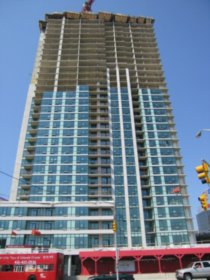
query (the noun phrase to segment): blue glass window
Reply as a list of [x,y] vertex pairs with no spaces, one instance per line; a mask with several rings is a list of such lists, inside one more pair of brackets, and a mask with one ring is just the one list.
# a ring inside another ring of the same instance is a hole
[[61,131],[57,129],[53,129],[52,132],[52,136],[59,136],[60,132]]
[[147,129],[150,130],[154,130],[154,128],[153,124],[148,124],[147,122]]
[[52,105],[52,99],[42,99],[41,103],[42,107],[44,105]]
[[153,155],[157,155],[157,149],[155,149],[151,148],[150,150],[150,154]]
[[[89,91],[89,86],[85,85],[79,85],[77,90],[82,91]],[[81,93],[80,92],[80,94],[81,94]]]
[[56,182],[56,176],[50,175],[49,175],[47,179],[47,182],[50,184],[55,184]]
[[[7,207],[0,207],[0,213],[1,217],[3,215],[10,215],[11,211],[11,208]],[[22,209],[21,211],[19,211],[20,214],[21,212],[22,211],[23,211],[24,208],[19,208]]]
[[122,157],[114,157],[114,165],[121,165],[122,163]]
[[131,118],[130,115],[123,115],[123,121],[129,123],[131,122]]
[[37,183],[43,184],[44,182],[44,176],[32,176],[31,181],[32,184]]
[[51,141],[51,145],[58,145],[59,141],[59,139],[57,138],[52,138]]
[[121,138],[120,135],[120,131],[113,131],[113,138]]
[[151,90],[151,94],[162,94],[161,90],[157,89],[151,89],[150,92]]
[[79,113],[82,112],[87,112],[88,110],[88,106],[80,106],[79,109]]
[[159,163],[159,159],[156,157],[152,157],[151,160],[153,165],[158,165]]
[[55,101],[55,105],[62,105],[62,101],[63,103],[62,99],[56,99]]
[[172,146],[172,141],[170,140],[160,140],[159,143],[160,147],[165,147]]
[[168,230],[167,221],[165,220],[159,220],[159,229],[162,231],[167,231]]
[[124,133],[125,138],[132,138],[132,131],[130,130],[126,130]]
[[155,115],[166,115],[166,113],[167,113],[165,109],[155,109],[153,110]]
[[79,165],[78,167],[77,165],[76,172],[77,173],[87,173],[88,171],[88,166],[86,165]]
[[156,124],[157,130],[168,130],[169,129],[169,125],[167,124]]
[[50,163],[57,163],[58,158],[56,157],[58,156],[50,156]]
[[170,221],[171,225],[171,229],[174,230],[183,230],[187,229],[186,221],[181,219],[173,219]]
[[88,163],[88,157],[86,156],[77,156],[77,163]]
[[39,126],[38,124],[39,128],[49,128],[49,126],[50,122],[48,121],[39,121]]
[[88,183],[88,179],[87,175],[78,175],[80,176],[76,176],[76,183],[87,184]]
[[158,197],[160,196],[156,197],[156,204],[159,205],[164,205],[164,198],[162,197]]
[[118,123],[112,123],[112,129],[115,130],[113,129],[118,130],[120,129],[120,124]]
[[159,95],[151,95],[152,101],[163,101],[164,100],[163,96]]
[[135,166],[127,166],[127,173],[130,174],[135,174],[136,170],[135,171]]
[[72,171],[72,166],[70,165],[62,165],[60,169],[60,173],[71,173]]
[[63,132],[63,136],[73,136],[74,134],[74,130],[72,129],[64,129]]
[[165,183],[168,184],[175,184],[179,183],[179,180],[177,176],[167,176],[163,177],[165,178]]
[[173,155],[174,153],[173,149],[167,148],[161,148],[160,151],[161,155]]
[[162,102],[153,102],[153,107],[156,108],[164,108],[165,106],[166,105]]
[[158,137],[161,138],[170,138],[171,136],[169,132],[158,132]]
[[51,147],[50,150],[50,154],[58,154],[58,147]]
[[149,101],[149,96],[147,95],[142,95],[143,100],[145,101]]
[[78,132],[78,136],[88,136],[88,130],[86,129],[79,129]]
[[156,122],[168,122],[168,118],[164,116],[156,116],[155,119]]
[[158,195],[163,194],[163,187],[161,186],[155,186],[155,193]]
[[55,186],[47,186],[46,190],[47,194],[55,194]]
[[150,108],[150,103],[148,102],[144,102],[144,107],[146,108]]
[[56,97],[58,98],[62,98],[64,94],[64,92],[56,92]]
[[151,110],[149,109],[145,109],[145,114],[147,115],[151,115]]
[[63,126],[65,128],[74,128],[74,121],[64,121]]
[[111,111],[112,114],[117,114],[118,116],[119,112],[119,109],[117,108],[113,108],[112,106]]
[[177,167],[175,166],[165,166],[167,167],[163,167],[163,173],[166,174],[177,174]]
[[154,176],[154,183],[157,184],[161,184],[161,177],[157,176]]
[[59,207],[55,208],[55,215],[58,216],[67,215],[67,210],[69,210],[65,207]]
[[160,174],[160,168],[158,167],[154,167],[152,168],[153,170],[153,174]]
[[124,179],[123,181],[123,176],[115,176],[115,180],[114,180],[116,185],[123,185]]
[[162,157],[161,160],[162,160],[162,164],[167,164],[165,165],[170,164],[175,164],[176,163],[176,159],[172,157]]
[[166,217],[166,212],[164,207],[159,207],[157,208],[158,216],[159,218]]
[[171,196],[167,197],[168,205],[182,205],[183,204],[183,200],[181,196],[176,196],[178,195],[174,196]]
[[69,113],[65,113],[64,116],[64,120],[73,120],[74,118],[74,114]]
[[42,98],[52,98],[53,96],[53,92],[44,92]]
[[136,182],[136,177],[134,176],[129,176],[127,177],[128,181],[128,185],[134,185],[138,182]]
[[65,186],[60,185],[59,190],[59,194],[70,194],[71,192],[71,188],[72,187],[68,186],[63,185]]
[[62,149],[62,154],[72,154],[73,152],[73,147],[65,146],[63,146]]
[[87,154],[88,152],[88,147],[86,146],[78,146],[77,153],[80,154]]
[[65,145],[73,145],[74,139],[72,138],[62,138],[62,144]]
[[[65,112],[74,112],[75,111],[75,107],[74,106],[70,106],[66,105],[65,108]],[[58,108],[58,107],[57,106],[57,108]]]
[[[74,105],[75,103],[75,99],[66,99],[65,102],[66,105]],[[62,104],[62,103],[61,102],[61,104]]]

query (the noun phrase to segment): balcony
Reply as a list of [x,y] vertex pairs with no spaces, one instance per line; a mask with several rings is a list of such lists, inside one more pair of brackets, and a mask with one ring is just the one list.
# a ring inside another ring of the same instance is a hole
[[25,201],[29,199],[29,195],[28,194],[24,194],[19,196],[20,200],[25,200]]
[[33,113],[32,116],[33,120],[38,120],[40,116],[40,113]]
[[30,129],[29,134],[30,132],[31,136],[36,136],[37,132],[37,130],[35,129]]
[[21,184],[21,189],[25,191],[29,191],[30,189],[30,185],[28,184],[23,184],[22,186]]
[[25,159],[28,161],[32,161],[34,158],[34,153],[30,154],[32,153],[26,153],[25,155]]
[[32,172],[31,171],[27,172],[29,171],[22,171],[21,173],[21,177],[24,179],[30,179],[32,175]]
[[24,167],[25,171],[26,169],[27,171],[32,170],[32,164],[25,164]]
[[27,149],[28,152],[32,154],[32,152],[33,154],[35,150],[35,146],[28,146]]
[[30,137],[28,140],[28,141],[30,144],[34,144],[36,141],[36,137]]

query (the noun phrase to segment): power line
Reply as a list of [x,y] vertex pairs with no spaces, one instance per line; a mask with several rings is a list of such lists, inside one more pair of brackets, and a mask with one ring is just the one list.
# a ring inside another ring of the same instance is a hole
[[0,173],[4,175],[13,179],[15,179],[19,181],[20,179],[17,178],[5,172],[0,170]]
[[[4,175],[13,179],[15,179],[19,181],[19,179],[1,170],[0,169],[0,173]],[[8,196],[8,195],[1,193],[0,194],[1,196],[2,194],[3,198],[6,198],[7,200]]]

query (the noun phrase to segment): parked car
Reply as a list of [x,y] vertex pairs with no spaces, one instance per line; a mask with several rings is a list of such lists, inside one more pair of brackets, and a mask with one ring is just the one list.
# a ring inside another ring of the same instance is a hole
[[210,261],[206,260],[207,261],[199,261],[191,263],[187,268],[176,270],[176,276],[177,280],[188,280],[200,278],[204,278],[208,280],[210,280]]
[[[104,275],[92,276],[87,279],[89,280],[116,280],[117,278],[116,274],[112,274],[108,275]],[[134,280],[134,278],[132,274],[119,274],[119,280]]]

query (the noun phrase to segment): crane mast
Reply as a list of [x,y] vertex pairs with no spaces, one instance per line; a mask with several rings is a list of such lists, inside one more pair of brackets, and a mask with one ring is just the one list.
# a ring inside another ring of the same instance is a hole
[[83,7],[81,12],[85,13],[90,12],[92,11],[91,6],[92,8],[92,4],[93,4],[95,0],[88,0],[84,2]]

